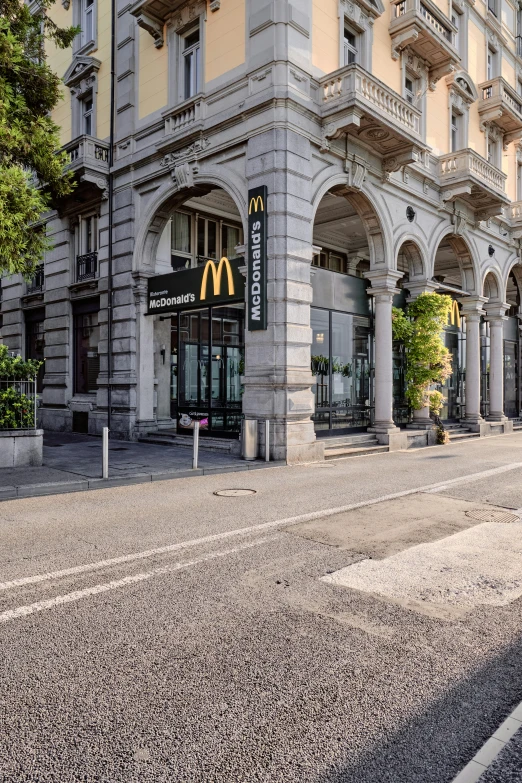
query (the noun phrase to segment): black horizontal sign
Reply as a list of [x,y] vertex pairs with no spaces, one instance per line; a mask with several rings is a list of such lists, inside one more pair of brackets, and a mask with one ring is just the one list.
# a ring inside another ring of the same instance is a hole
[[148,283],[148,314],[168,313],[176,310],[199,306],[207,306],[244,300],[245,290],[245,280],[238,268],[243,264],[243,259],[231,259],[223,258],[218,262],[210,260],[198,267],[149,278]]

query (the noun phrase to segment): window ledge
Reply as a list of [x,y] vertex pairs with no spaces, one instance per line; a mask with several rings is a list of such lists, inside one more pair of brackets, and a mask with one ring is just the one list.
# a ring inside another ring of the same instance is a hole
[[88,55],[97,49],[97,43],[95,40],[91,40],[74,51],[74,56],[81,56]]

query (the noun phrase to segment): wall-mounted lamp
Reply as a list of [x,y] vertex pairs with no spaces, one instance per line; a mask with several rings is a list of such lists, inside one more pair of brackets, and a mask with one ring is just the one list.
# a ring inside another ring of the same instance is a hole
[[316,333],[316,339],[315,337],[316,342],[320,344],[324,343],[324,333]]
[[166,347],[163,343],[160,347],[160,354],[162,358],[162,363],[165,364],[166,351]]

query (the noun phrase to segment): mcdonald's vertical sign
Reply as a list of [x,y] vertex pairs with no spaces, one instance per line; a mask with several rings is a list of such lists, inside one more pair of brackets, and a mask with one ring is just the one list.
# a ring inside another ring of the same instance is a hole
[[267,330],[267,190],[266,185],[249,190],[248,197],[248,241],[247,306],[248,310],[247,327],[250,331]]

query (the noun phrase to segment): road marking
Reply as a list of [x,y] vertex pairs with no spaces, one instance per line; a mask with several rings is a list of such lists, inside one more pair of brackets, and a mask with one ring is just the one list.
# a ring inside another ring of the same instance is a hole
[[276,536],[272,536],[238,545],[232,548],[208,554],[195,559],[156,568],[149,571],[136,574],[76,591],[5,611],[0,614],[0,623],[4,623],[39,612],[84,599],[96,595],[148,580],[157,575],[170,573],[242,551],[275,540]]
[[186,541],[94,562],[52,572],[14,579],[0,584],[0,591],[86,573],[105,568],[115,566],[174,552],[239,536],[247,535],[272,529],[315,520],[373,505],[390,500],[436,489],[445,489],[460,483],[466,483],[522,468],[522,463],[511,463],[500,467],[436,483],[388,494],[377,498],[346,505],[303,514],[289,518],[262,523]]

